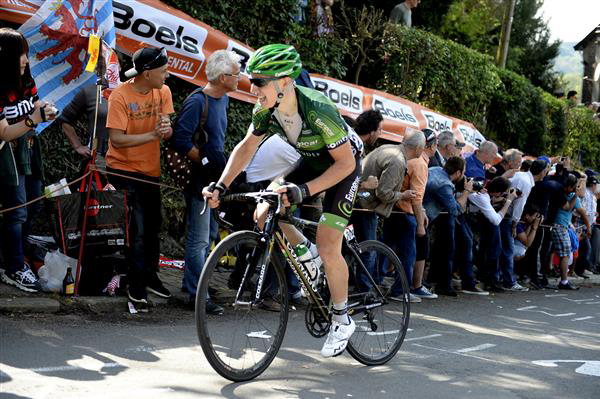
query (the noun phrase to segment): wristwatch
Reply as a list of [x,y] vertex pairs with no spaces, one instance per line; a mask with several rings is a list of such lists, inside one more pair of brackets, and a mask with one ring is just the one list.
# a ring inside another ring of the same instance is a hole
[[38,125],[31,119],[32,118],[28,116],[25,120],[25,125],[30,128],[34,128]]

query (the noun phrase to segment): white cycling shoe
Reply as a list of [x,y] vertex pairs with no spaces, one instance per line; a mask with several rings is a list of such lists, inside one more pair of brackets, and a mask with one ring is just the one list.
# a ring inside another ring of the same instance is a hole
[[351,336],[355,330],[356,325],[352,318],[348,316],[351,323],[347,325],[336,322],[332,322],[326,341],[321,351],[321,355],[325,357],[332,357],[340,355],[345,349]]

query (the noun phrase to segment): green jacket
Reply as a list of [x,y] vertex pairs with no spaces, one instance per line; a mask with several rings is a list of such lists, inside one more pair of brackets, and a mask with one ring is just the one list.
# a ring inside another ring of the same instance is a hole
[[15,148],[10,142],[6,142],[0,151],[0,184],[15,186],[19,184],[18,175],[33,176],[42,180],[44,176],[43,166],[40,141],[38,137],[34,135],[32,130],[25,135],[11,143],[17,143]]

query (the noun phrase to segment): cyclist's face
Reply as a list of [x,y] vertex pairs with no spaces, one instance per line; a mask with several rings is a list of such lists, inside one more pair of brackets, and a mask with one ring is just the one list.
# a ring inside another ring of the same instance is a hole
[[269,108],[273,107],[277,99],[277,92],[275,88],[275,84],[278,85],[280,90],[283,91],[286,85],[286,78],[282,78],[274,80],[268,76],[252,74],[252,79],[265,79],[264,81],[260,81],[260,83],[251,85],[251,92],[257,96],[260,103],[262,107]]

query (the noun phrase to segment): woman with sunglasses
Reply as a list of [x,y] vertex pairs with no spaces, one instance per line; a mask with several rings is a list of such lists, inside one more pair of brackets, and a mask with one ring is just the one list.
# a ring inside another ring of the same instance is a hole
[[[355,328],[355,322],[347,315],[348,275],[347,265],[341,253],[343,232],[351,215],[360,177],[360,155],[362,151],[362,143],[356,134],[350,134],[335,105],[319,91],[295,85],[293,80],[301,73],[302,65],[299,54],[292,45],[272,44],[258,49],[248,61],[247,72],[251,74],[252,91],[259,99],[253,111],[252,124],[247,135],[235,148],[219,181],[212,190],[207,187],[203,192],[211,207],[218,206],[219,195],[225,192],[233,180],[251,160],[261,142],[267,135],[278,134],[297,149],[303,159],[297,169],[287,176],[285,184],[276,190],[283,193],[286,205],[301,203],[306,198],[325,192],[322,215],[319,222],[316,241],[319,255],[324,263],[333,302],[333,316],[331,329],[321,352],[324,357],[336,356],[343,352]],[[303,244],[304,236],[289,225],[283,229],[292,245]]]
[[[0,73],[3,78],[0,83],[0,209],[17,207],[41,195],[43,169],[40,144],[34,130],[38,123],[54,119],[56,115],[55,108],[39,100],[36,86],[30,72],[27,55],[29,50],[27,42],[21,33],[9,28],[0,28],[0,37]],[[4,214],[4,220],[0,234],[4,259],[4,273],[0,274],[0,280],[28,292],[37,292],[41,288],[37,278],[24,259],[24,247],[37,204],[28,208],[22,207]]]

